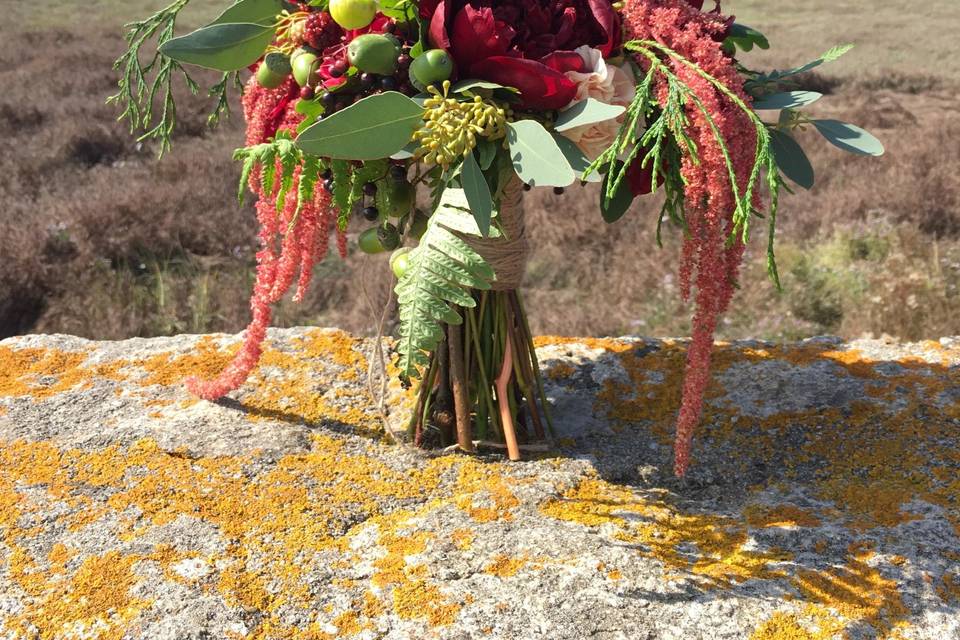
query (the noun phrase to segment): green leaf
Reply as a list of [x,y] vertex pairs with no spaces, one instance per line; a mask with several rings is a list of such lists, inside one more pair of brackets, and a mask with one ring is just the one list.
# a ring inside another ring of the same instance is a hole
[[591,162],[574,142],[561,134],[554,133],[553,137],[576,175],[577,179],[585,180],[589,182],[600,182],[602,178],[601,174],[595,170],[584,178],[583,173],[590,167]]
[[627,180],[623,178],[612,198],[607,203],[604,195],[607,190],[607,181],[610,176],[618,172],[622,166],[621,161],[616,161],[616,168],[603,175],[600,193],[600,202],[601,214],[605,222],[609,224],[616,222],[624,216],[632,203],[634,198]]
[[395,289],[399,306],[399,340],[397,346],[400,356],[398,365],[404,378],[419,378],[418,367],[423,367],[429,362],[428,353],[435,349],[445,335],[441,323],[460,324],[463,320],[452,306],[475,307],[475,302],[469,289],[490,289],[496,274],[479,254],[454,232],[469,233],[463,229],[472,229],[478,232],[474,218],[463,207],[467,200],[464,192],[459,189],[447,188],[417,248],[409,253],[409,268],[399,281]]
[[481,236],[485,236],[489,234],[493,209],[493,202],[489,187],[473,152],[464,156],[461,171],[461,181],[464,193],[469,204],[471,212],[477,224]]
[[507,140],[514,169],[522,181],[532,186],[553,186],[566,187],[573,183],[576,177],[573,170],[554,139],[541,124],[533,120],[521,120],[508,124]]
[[411,99],[398,92],[391,91],[366,97],[347,108],[322,119],[300,134],[297,141],[302,150],[318,156],[341,159],[362,160],[385,158],[402,150],[410,141],[414,131],[421,126],[424,110]]
[[777,165],[782,173],[803,188],[810,189],[814,185],[815,179],[814,170],[807,156],[801,146],[791,135],[779,130],[771,130],[771,145]]
[[766,96],[756,99],[753,103],[754,110],[774,110],[793,109],[806,106],[815,102],[821,98],[823,94],[812,91],[790,91],[788,92],[778,93]]
[[282,2],[278,0],[240,0],[227,9],[216,19],[210,24],[241,23],[249,23],[267,26],[273,26],[283,7]]
[[760,76],[759,80],[775,80],[807,72],[822,65],[823,64],[837,60],[855,47],[852,43],[833,47],[818,58],[802,66],[783,71],[776,71]]
[[554,126],[554,131],[561,132],[580,126],[613,119],[618,117],[626,111],[625,107],[617,105],[612,105],[601,102],[593,98],[588,98],[575,103],[560,112]]
[[496,157],[499,146],[498,142],[491,141],[485,138],[479,138],[476,150],[478,154],[478,161],[481,169],[485,171],[489,169]]
[[499,90],[507,90],[516,93],[519,91],[512,87],[507,87],[490,81],[475,79],[466,79],[453,84],[450,91],[452,93],[461,93],[476,89]]
[[832,144],[843,150],[860,155],[881,156],[884,152],[884,146],[878,139],[865,130],[855,125],[836,120],[812,120],[811,122],[824,137]]
[[158,48],[161,54],[179,62],[227,72],[246,68],[260,58],[274,37],[274,28],[252,23],[226,23],[207,26],[186,35],[166,41]]
[[769,40],[760,32],[746,25],[735,22],[731,27],[726,42],[730,42],[745,51],[751,51],[755,45],[761,49],[765,50],[770,48]]

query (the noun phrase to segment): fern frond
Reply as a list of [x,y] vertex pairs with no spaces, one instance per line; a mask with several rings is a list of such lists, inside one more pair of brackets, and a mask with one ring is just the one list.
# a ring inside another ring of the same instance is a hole
[[[409,267],[395,288],[398,297],[400,326],[398,347],[401,376],[407,379],[420,377],[420,370],[429,363],[429,353],[433,351],[445,336],[441,323],[462,324],[462,318],[452,305],[472,308],[476,304],[469,289],[490,289],[496,276],[492,268],[460,235],[481,236],[480,231],[467,207],[466,197],[462,189],[446,188],[418,247],[409,253]],[[500,233],[492,227],[490,236],[497,237]]]

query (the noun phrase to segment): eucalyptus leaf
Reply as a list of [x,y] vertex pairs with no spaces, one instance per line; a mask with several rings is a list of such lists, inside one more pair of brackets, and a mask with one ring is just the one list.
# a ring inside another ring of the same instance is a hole
[[204,27],[189,34],[166,41],[159,48],[160,53],[176,61],[226,72],[244,69],[261,57],[274,36],[273,27],[250,23],[222,23]]
[[602,178],[601,174],[595,170],[590,174],[584,178],[583,174],[589,167],[591,162],[577,145],[571,140],[561,134],[554,133],[553,137],[576,175],[577,179],[585,180],[588,182],[600,182]]
[[815,179],[814,170],[806,154],[800,145],[791,135],[779,130],[771,130],[771,137],[772,147],[777,165],[782,173],[798,185],[809,190],[814,185]]
[[753,106],[754,110],[774,110],[793,109],[803,107],[812,104],[821,98],[823,94],[812,91],[788,91],[790,92],[777,93],[759,98],[754,101]]
[[517,90],[511,87],[507,87],[490,81],[475,79],[466,79],[453,84],[450,90],[451,93],[460,93],[476,89],[484,89],[491,90],[504,89],[516,92]]
[[593,98],[588,98],[575,103],[560,112],[554,126],[554,131],[561,132],[580,126],[613,119],[618,117],[626,111],[625,107],[617,105],[612,105],[601,102]]
[[614,168],[603,176],[600,192],[600,204],[601,214],[605,222],[609,224],[615,223],[624,216],[634,199],[627,178],[623,179],[617,189],[612,198],[607,202],[604,195],[607,191],[607,181],[612,174],[619,173],[623,163],[618,160]]
[[810,71],[826,63],[834,61],[841,57],[854,48],[854,44],[846,44],[833,47],[816,59],[802,66],[787,70],[781,71],[776,71],[759,76],[758,80],[765,81],[778,80],[787,77],[796,75]]
[[400,93],[392,91],[366,97],[343,110],[321,119],[298,136],[297,144],[303,151],[322,157],[355,160],[370,160],[388,157],[402,150],[409,143],[414,132],[422,123],[423,109],[412,100]]
[[485,138],[479,138],[476,150],[478,154],[478,162],[481,169],[485,171],[489,169],[492,164],[497,152],[499,146],[498,142],[491,141]]
[[832,144],[843,150],[860,155],[881,156],[884,152],[884,146],[878,139],[865,130],[855,125],[836,120],[812,120],[811,122],[824,137]]
[[493,202],[489,187],[473,152],[465,154],[461,168],[461,184],[472,214],[477,224],[480,234],[485,237],[489,234],[493,207]]
[[765,50],[770,48],[769,41],[762,33],[755,29],[741,23],[735,22],[730,28],[728,39],[745,51],[752,51],[754,44],[761,49]]
[[419,147],[419,144],[415,142],[410,142],[402,149],[391,155],[390,158],[396,160],[405,160],[413,157],[414,154]]
[[551,186],[566,187],[573,183],[576,177],[574,171],[551,134],[538,122],[531,120],[521,120],[516,122],[508,123],[507,139],[512,163],[515,171],[522,181],[532,186]]
[[226,9],[223,13],[210,24],[241,23],[249,23],[267,26],[274,25],[277,17],[283,9],[282,1],[278,0],[240,0]]

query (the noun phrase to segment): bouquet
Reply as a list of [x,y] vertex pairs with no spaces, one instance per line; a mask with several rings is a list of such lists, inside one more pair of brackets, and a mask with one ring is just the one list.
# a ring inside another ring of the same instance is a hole
[[238,0],[206,27],[177,37],[175,19],[190,0],[177,0],[148,19],[129,25],[127,52],[117,61],[121,90],[112,97],[132,124],[166,151],[177,119],[172,84],[181,75],[194,93],[200,89],[183,65],[204,67],[224,74],[209,92],[217,100],[212,122],[228,109],[228,91],[241,90],[247,141],[233,155],[242,165],[239,198],[253,192],[260,229],[251,321],[241,350],[218,379],[191,381],[192,392],[213,401],[239,386],[257,364],[273,304],[292,288],[298,301],[310,285],[313,265],[325,258],[332,235],[342,257],[349,255],[348,226],[355,217],[367,226],[355,239],[360,251],[390,253],[399,311],[395,369],[404,384],[418,384],[408,435],[420,446],[452,445],[471,452],[478,441],[498,441],[518,460],[522,441],[547,438],[552,424],[519,288],[529,241],[522,211],[523,190],[547,186],[559,193],[575,183],[599,182],[598,224],[618,222],[636,198],[663,192],[658,225],[675,224],[684,230],[679,270],[684,298],[694,298],[696,309],[676,430],[675,472],[684,475],[708,380],[714,329],[736,290],[741,259],[756,220],[766,218],[770,277],[779,287],[773,244],[779,194],[793,185],[810,189],[815,173],[793,132],[811,126],[840,149],[862,155],[881,155],[883,146],[863,129],[840,121],[811,118],[804,110],[822,95],[798,89],[797,77],[844,54],[850,46],[838,47],[799,68],[764,73],[744,67],[737,53],[770,46],[765,36],[697,0],[470,0]]

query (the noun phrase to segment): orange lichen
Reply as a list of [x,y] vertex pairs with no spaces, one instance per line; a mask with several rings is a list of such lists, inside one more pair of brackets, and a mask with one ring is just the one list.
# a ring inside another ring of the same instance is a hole
[[751,527],[758,528],[783,527],[789,528],[804,527],[818,527],[821,523],[821,519],[808,510],[789,504],[778,505],[754,504],[744,509],[744,516]]
[[908,626],[909,610],[903,602],[895,581],[884,577],[879,570],[867,564],[872,557],[872,551],[855,550],[844,565],[821,571],[801,569],[793,579],[793,583],[807,603],[828,608],[852,623],[865,624],[873,628],[878,638],[890,638],[897,630]]
[[491,562],[483,569],[484,572],[502,578],[514,577],[528,562],[528,557],[511,557],[503,554],[499,554],[493,558]]
[[429,625],[434,627],[449,625],[456,621],[461,609],[461,605],[449,602],[443,593],[434,585],[428,584],[425,580],[419,579],[402,583],[393,588],[394,611],[401,619],[409,619],[426,618]]
[[[549,501],[540,507],[545,515],[590,526],[613,525],[616,529],[616,538],[645,549],[644,553],[658,559],[669,569],[686,571],[703,586],[722,588],[750,579],[770,579],[782,577],[785,573],[770,566],[790,558],[775,548],[764,551],[748,550],[746,530],[736,521],[727,517],[685,513],[662,499],[644,499],[628,489],[607,483],[598,479],[588,479],[565,493],[561,499]],[[693,558],[684,548],[692,544],[698,551]]]
[[456,548],[462,551],[466,551],[470,549],[476,534],[469,529],[460,528],[452,531],[451,540]]
[[750,637],[750,640],[820,640],[820,638],[802,625],[796,615],[783,612],[775,612],[771,617],[759,625]]

